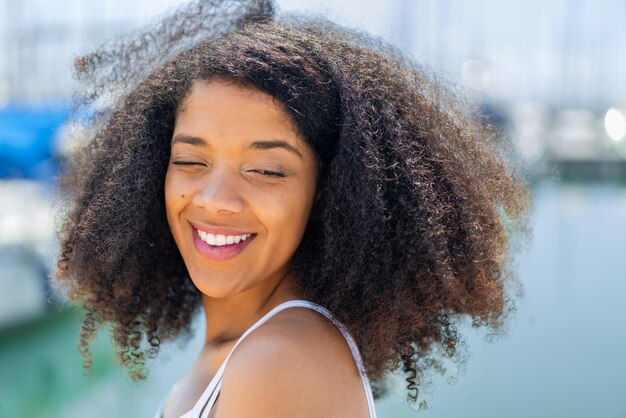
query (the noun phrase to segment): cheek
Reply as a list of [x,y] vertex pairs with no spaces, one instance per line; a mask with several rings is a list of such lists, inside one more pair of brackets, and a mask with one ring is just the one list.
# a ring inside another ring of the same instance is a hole
[[170,224],[170,228],[173,228],[172,222],[176,219],[177,214],[183,206],[185,201],[189,195],[188,186],[185,182],[181,181],[176,175],[173,175],[168,172],[166,175],[164,187],[164,192],[165,204],[167,219]]
[[288,242],[292,245],[297,245],[303,233],[308,220],[309,210],[308,211],[309,200],[302,187],[272,196],[272,199],[266,199],[259,206],[263,211],[268,222],[268,228],[274,229],[273,235],[284,243]]

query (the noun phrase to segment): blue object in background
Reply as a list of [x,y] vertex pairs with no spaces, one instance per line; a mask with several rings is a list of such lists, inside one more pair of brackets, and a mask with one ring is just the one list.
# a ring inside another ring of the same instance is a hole
[[47,106],[30,107],[23,105],[10,105],[0,111],[0,178],[25,178],[50,183],[57,172],[58,166],[55,160],[55,146],[54,139],[57,131],[67,118],[69,113],[68,107],[55,104]]

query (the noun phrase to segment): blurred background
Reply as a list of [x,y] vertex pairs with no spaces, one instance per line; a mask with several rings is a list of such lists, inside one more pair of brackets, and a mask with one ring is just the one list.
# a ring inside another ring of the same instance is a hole
[[[626,224],[626,5],[623,0],[556,0],[552,1],[444,0],[278,0],[279,10],[323,13],[341,23],[367,30],[398,46],[418,62],[458,84],[500,126],[525,164],[534,195],[533,242],[518,255],[516,265],[527,291],[505,336],[491,343],[485,331],[463,326],[469,359],[453,380],[436,377],[420,396],[426,398],[429,409],[415,412],[405,402],[404,383],[399,379],[391,396],[377,402],[378,417],[479,418],[626,418],[626,369],[622,356],[626,348],[623,302],[626,295],[624,267]],[[116,365],[106,330],[101,332],[93,345],[94,373],[85,377],[76,346],[82,311],[59,298],[46,282],[56,258],[52,198],[60,160],[72,154],[65,140],[69,101],[73,87],[71,60],[117,34],[139,27],[180,2],[173,0],[103,0],[95,3],[82,0],[0,0],[0,417],[152,417],[165,393],[185,372],[202,346],[202,331],[185,343],[164,346],[158,359],[149,365],[149,380],[134,385]],[[194,329],[204,329],[200,315]]]

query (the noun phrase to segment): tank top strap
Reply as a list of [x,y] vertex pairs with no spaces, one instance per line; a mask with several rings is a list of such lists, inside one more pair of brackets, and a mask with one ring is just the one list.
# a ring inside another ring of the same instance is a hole
[[334,316],[329,310],[322,306],[313,302],[304,300],[295,300],[300,303],[291,306],[301,306],[310,308],[320,313],[330,320],[339,330],[348,344],[351,351],[361,378],[362,386],[366,395],[369,414],[369,418],[377,418],[376,416],[375,405],[371,388],[364,364],[357,345],[346,326],[334,317]]
[[346,340],[356,362],[358,370],[360,374],[362,385],[366,395],[369,413],[369,418],[376,418],[374,403],[371,387],[357,346],[346,327],[333,316],[327,309],[322,306],[310,301],[297,299],[284,302],[272,309],[245,331],[237,341],[220,367],[212,380],[197,402],[193,409],[192,417],[207,418],[216,400],[221,388],[222,377],[227,363],[235,349],[241,342],[247,336],[277,313],[285,309],[293,307],[304,307],[312,309],[320,313],[329,319],[340,331]]
[[300,306],[299,302],[309,302],[302,300],[291,300],[282,303],[271,310],[262,317],[245,331],[239,338],[234,345],[211,381],[194,406],[192,416],[197,417],[204,418],[208,416],[221,388],[221,382],[224,371],[228,361],[236,348],[243,340],[248,335],[276,314],[284,309],[294,306]]

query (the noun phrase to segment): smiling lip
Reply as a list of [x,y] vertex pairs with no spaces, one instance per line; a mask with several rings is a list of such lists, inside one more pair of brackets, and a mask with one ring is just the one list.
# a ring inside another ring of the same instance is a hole
[[243,251],[257,235],[255,234],[243,241],[243,240],[238,243],[228,244],[221,246],[214,246],[207,243],[201,239],[196,228],[192,228],[193,240],[195,248],[201,255],[214,260],[224,260],[233,257]]

